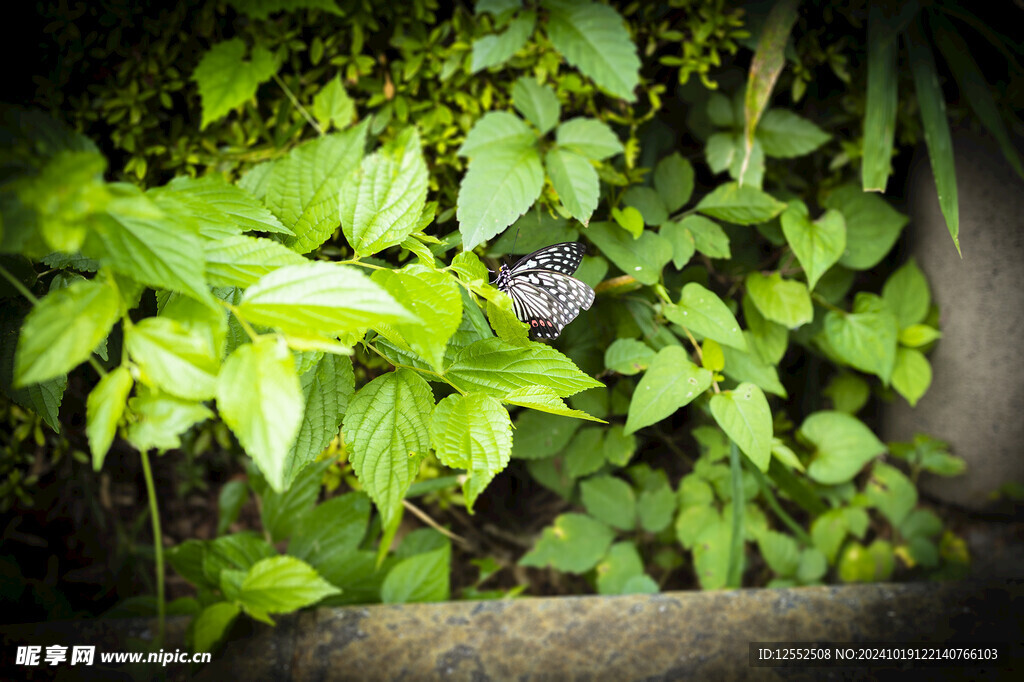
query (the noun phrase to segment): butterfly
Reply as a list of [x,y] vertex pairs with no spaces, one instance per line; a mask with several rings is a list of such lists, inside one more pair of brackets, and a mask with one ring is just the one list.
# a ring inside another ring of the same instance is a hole
[[564,327],[577,317],[581,309],[589,309],[595,298],[595,293],[589,286],[571,276],[577,269],[587,248],[582,243],[566,242],[547,246],[523,257],[512,266],[501,265],[494,283],[498,289],[510,295],[516,316],[531,327],[531,331],[536,338],[556,339]]

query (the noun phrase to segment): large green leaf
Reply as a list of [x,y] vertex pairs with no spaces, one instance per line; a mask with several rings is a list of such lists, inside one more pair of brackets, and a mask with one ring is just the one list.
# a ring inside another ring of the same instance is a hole
[[512,88],[513,105],[524,117],[536,126],[542,135],[553,129],[558,122],[561,107],[556,94],[551,88],[541,84],[534,78],[527,76],[523,76],[516,80]]
[[208,323],[197,319],[190,325],[162,316],[141,319],[137,324],[126,324],[124,335],[125,348],[140,370],[140,382],[155,386],[177,397],[195,400],[205,400],[215,397],[222,348],[216,342],[217,334]]
[[733,390],[713,395],[710,402],[711,411],[715,420],[722,429],[739,447],[742,451],[762,472],[766,471],[770,462],[773,431],[771,411],[766,398],[760,388],[750,383],[742,383]]
[[402,559],[389,571],[381,586],[380,598],[383,603],[435,602],[447,601],[450,597],[449,583],[451,546],[445,539],[442,546],[436,549],[418,553]]
[[763,146],[765,155],[776,158],[791,158],[808,154],[818,148],[830,139],[830,135],[819,128],[813,123],[788,110],[780,109],[772,109],[765,112],[756,129],[756,138]]
[[372,279],[398,300],[405,301],[412,311],[422,322],[414,324],[397,323],[395,327],[412,350],[430,362],[437,371],[442,369],[446,345],[459,326],[462,318],[463,304],[458,284],[451,274],[429,269],[421,265],[411,265],[399,271],[379,270],[374,273]]
[[94,471],[99,471],[102,467],[104,459],[113,441],[118,423],[124,412],[127,399],[134,383],[128,367],[120,366],[100,379],[88,396],[86,408],[87,412],[86,432],[93,460]]
[[631,276],[641,283],[650,285],[659,281],[662,268],[672,257],[672,246],[668,240],[655,232],[645,231],[641,234],[639,239],[634,239],[627,233],[610,222],[596,222],[587,229],[587,235],[613,263],[626,274]]
[[250,322],[273,327],[300,335],[314,333],[333,335],[365,329],[379,323],[414,322],[418,319],[397,303],[391,295],[356,268],[325,262],[310,262],[305,264],[282,267],[264,276],[246,291],[238,308],[243,317]]
[[681,407],[695,399],[711,386],[712,373],[692,363],[684,349],[679,346],[666,346],[657,353],[638,385],[630,402],[625,433],[630,434],[639,429],[665,419]]
[[206,275],[213,286],[236,286],[244,288],[252,284],[268,273],[282,266],[302,264],[308,262],[306,258],[273,240],[239,235],[208,241],[203,244],[206,262]]
[[346,131],[322,136],[292,149],[287,156],[274,163],[265,182],[265,201],[270,210],[296,235],[285,240],[286,245],[299,253],[307,253],[324,243],[336,230],[340,221],[339,193],[350,173],[358,167],[363,157],[368,123],[364,122]]
[[304,410],[298,431],[288,453],[285,475],[285,481],[290,484],[298,472],[315,460],[318,456],[338,434],[340,424],[354,390],[354,376],[352,363],[350,358],[325,352],[317,363],[300,377],[300,383],[304,398]]
[[113,282],[110,278],[98,278],[94,280],[80,280],[67,287],[54,290],[36,304],[25,319],[18,339],[14,365],[14,386],[19,387],[42,382],[61,376],[89,358],[94,349],[106,338],[119,316],[119,294]]
[[768,276],[756,271],[748,275],[745,282],[748,295],[765,318],[778,323],[790,329],[794,329],[812,321],[814,314],[810,295],[806,285],[801,281],[783,279],[777,271]]
[[825,317],[823,334],[828,346],[840,360],[859,370],[875,374],[887,385],[890,381],[895,363],[899,329],[897,319],[888,309],[880,298],[873,294],[862,292],[856,296],[853,313],[831,310]]
[[402,501],[418,470],[420,460],[430,449],[430,422],[434,404],[430,386],[412,370],[400,369],[379,377],[362,387],[351,400],[344,418],[344,434],[351,451],[350,458],[357,477],[380,511],[385,527],[389,525],[401,508]]
[[885,446],[866,425],[851,415],[834,411],[821,411],[810,415],[801,425],[798,435],[815,447],[813,460],[808,468],[808,475],[817,482],[829,485],[843,483],[852,479],[868,461],[885,452]]
[[159,197],[161,191],[167,191],[171,199],[189,201],[188,211],[199,223],[201,234],[212,236],[224,230],[224,226],[230,226],[241,232],[252,231],[291,234],[289,230],[254,196],[243,188],[229,183],[217,175],[209,175],[201,178],[177,177],[164,188],[155,191]]
[[308,564],[292,556],[278,556],[261,560],[249,569],[242,582],[238,601],[246,612],[258,619],[266,620],[269,613],[290,612],[317,602],[325,597],[340,593],[339,589],[326,581]]
[[416,128],[410,126],[374,154],[364,159],[358,169],[352,172],[341,186],[339,196],[340,221],[346,238],[358,255],[367,256],[400,243],[416,229],[426,201],[428,174]]
[[908,219],[878,195],[862,191],[855,185],[848,184],[839,188],[826,197],[824,204],[825,208],[838,210],[843,216],[846,227],[846,250],[838,262],[842,265],[853,270],[864,270],[874,267],[891,250]]
[[519,565],[541,567],[549,565],[561,571],[575,573],[583,573],[596,566],[610,546],[614,538],[614,531],[603,523],[585,515],[573,513],[557,516],[552,526],[544,529],[542,536],[533,549],[528,552],[519,561]]
[[202,116],[201,129],[205,129],[210,123],[220,118],[234,108],[253,98],[259,85],[272,77],[278,69],[278,64],[272,53],[264,47],[257,46],[252,49],[251,60],[245,60],[246,45],[239,37],[218,43],[205,53],[194,70],[191,77],[197,84],[202,105]]
[[510,458],[512,446],[512,425],[507,411],[498,399],[483,393],[470,393],[466,395],[454,394],[440,401],[435,408],[430,429],[432,443],[438,459],[448,467],[466,469],[468,477],[463,484],[467,507],[471,512],[474,501],[495,475],[506,467]]
[[536,21],[536,14],[532,12],[524,12],[510,23],[502,33],[482,37],[473,41],[472,47],[471,72],[475,73],[483,69],[501,65],[514,55],[518,50],[524,46],[532,34]]
[[597,207],[599,196],[599,183],[598,174],[589,160],[578,154],[567,149],[556,148],[549,151],[545,158],[545,166],[554,188],[563,204],[572,216],[586,226]]
[[664,306],[664,314],[670,321],[718,342],[742,350],[747,351],[746,342],[735,316],[717,295],[696,282],[690,282],[683,287],[678,305]]
[[565,397],[603,384],[580,371],[569,359],[553,348],[535,342],[525,347],[512,345],[498,338],[489,338],[472,343],[457,354],[445,373],[445,377],[464,392],[479,391],[501,398],[517,389],[533,386],[545,386],[554,390],[558,396]]
[[558,146],[578,153],[585,157],[595,161],[599,161],[623,152],[624,149],[619,139],[607,124],[599,120],[580,117],[576,117],[563,122],[558,127],[556,131],[556,139]]
[[358,548],[366,533],[370,518],[371,506],[369,498],[361,492],[351,492],[340,496],[331,498],[304,513],[295,526],[288,545],[288,554],[308,562],[315,568],[328,565],[333,561],[343,561]]
[[473,159],[459,189],[457,215],[464,248],[468,250],[498,234],[529,209],[539,195],[543,186],[544,174],[539,153],[535,147],[489,148],[487,154]]
[[543,4],[550,11],[546,28],[548,36],[554,46],[565,58],[567,62],[577,68],[609,93],[631,102],[635,100],[634,90],[639,82],[640,59],[622,18],[612,7],[594,2],[575,3],[558,0],[546,0]]
[[912,258],[888,277],[882,289],[882,298],[887,308],[895,314],[901,331],[924,321],[931,304],[929,287],[924,274],[917,265],[915,260]]
[[503,154],[508,151],[535,148],[537,141],[537,134],[521,119],[509,112],[501,111],[493,111],[485,114],[476,121],[458,150],[458,155],[473,159],[485,157],[493,153]]
[[798,200],[793,200],[782,214],[780,219],[782,231],[805,272],[807,279],[807,288],[813,290],[817,282],[826,271],[840,259],[846,247],[846,228],[842,213],[835,210],[829,210],[816,221],[811,221],[806,204]]
[[240,346],[225,360],[217,379],[216,393],[218,409],[223,420],[232,430],[245,450],[253,459],[273,489],[279,491],[284,488],[288,452],[298,430],[303,415],[303,397],[299,381],[295,374],[292,355],[279,338],[263,337],[252,343]]
[[741,186],[734,181],[719,186],[698,203],[695,209],[708,216],[736,224],[751,225],[765,222],[777,216],[786,208],[786,204],[777,200],[767,193],[748,185]]

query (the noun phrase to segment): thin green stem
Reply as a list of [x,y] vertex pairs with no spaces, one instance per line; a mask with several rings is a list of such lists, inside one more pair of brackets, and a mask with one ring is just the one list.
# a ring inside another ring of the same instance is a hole
[[356,258],[341,261],[337,261],[338,264],[345,265],[355,265],[371,269],[383,270],[384,269],[390,269],[385,267],[363,262]]
[[251,341],[256,341],[259,336],[239,312],[236,306],[224,300],[218,299],[231,313],[237,319],[239,323],[250,338]]
[[453,384],[445,377],[441,374],[433,371],[424,369],[395,362],[386,356],[371,343],[367,343],[365,348],[368,348],[392,365],[397,368],[404,368],[424,374],[430,375],[448,384],[462,395],[466,395],[466,392]]
[[149,504],[152,527],[156,568],[158,623],[158,642],[163,643],[165,634],[165,619],[166,615],[164,562],[160,521],[156,493],[147,451],[140,451]]
[[732,489],[732,507],[733,511],[732,528],[727,577],[727,586],[734,588],[742,587],[743,557],[743,527],[744,505],[742,473],[742,466],[739,454],[739,450],[735,442],[730,442],[730,462]]
[[23,283],[15,277],[9,272],[4,267],[0,266],[0,274],[20,293],[30,302],[34,305],[38,304],[38,299],[25,287]]
[[755,476],[758,480],[760,491],[764,497],[769,507],[778,518],[792,531],[794,535],[803,545],[808,547],[813,546],[813,541],[807,533],[781,506],[769,487],[767,479],[761,471],[755,468],[751,468]]
[[324,131],[321,127],[312,117],[306,109],[300,104],[295,96],[276,72],[273,76],[275,81],[284,91],[291,102],[307,121],[316,131],[321,136],[325,135]]
[[846,314],[846,311],[830,303],[822,296],[816,292],[812,292],[811,295],[813,301],[818,304],[827,309],[845,314]]

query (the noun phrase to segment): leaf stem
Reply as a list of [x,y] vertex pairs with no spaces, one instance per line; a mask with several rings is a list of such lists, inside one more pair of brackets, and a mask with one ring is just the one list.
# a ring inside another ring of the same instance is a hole
[[34,306],[38,303],[38,299],[25,287],[23,283],[12,275],[7,269],[0,265],[0,274],[20,293]]
[[140,454],[147,491],[153,536],[156,570],[157,592],[158,626],[158,641],[162,645],[165,634],[165,621],[166,615],[164,561],[161,528],[156,493],[147,450],[141,450]]
[[841,313],[845,315],[848,312],[832,304],[825,299],[822,295],[815,292],[811,292],[812,300],[816,303],[829,310]]
[[759,483],[760,491],[764,497],[769,507],[778,518],[792,531],[794,535],[803,545],[808,547],[813,546],[813,542],[811,538],[807,533],[781,506],[772,492],[767,480],[763,473],[755,467],[752,470]]
[[325,132],[321,127],[312,117],[306,109],[300,104],[295,96],[276,72],[273,76],[276,83],[282,88],[289,99],[296,108],[315,130],[320,136],[324,136]]

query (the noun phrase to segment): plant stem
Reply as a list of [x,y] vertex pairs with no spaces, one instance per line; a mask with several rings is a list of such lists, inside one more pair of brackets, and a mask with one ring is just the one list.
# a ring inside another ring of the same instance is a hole
[[781,506],[769,487],[767,479],[761,471],[754,468],[752,470],[759,483],[760,490],[768,505],[779,519],[792,531],[794,535],[803,545],[808,547],[813,546],[813,541],[807,533]]
[[156,568],[158,623],[158,642],[162,645],[164,641],[166,609],[165,602],[165,582],[162,537],[157,500],[153,478],[147,451],[140,451],[142,465],[147,491],[152,527]]
[[732,484],[732,503],[733,509],[732,530],[727,577],[727,585],[732,588],[738,588],[742,586],[743,559],[743,521],[744,505],[742,475],[742,466],[739,455],[739,450],[735,442],[730,442],[730,464]]
[[315,121],[304,107],[300,104],[295,96],[276,72],[273,76],[275,81],[283,90],[291,102],[316,131],[322,137],[325,133],[319,124]]
[[4,267],[0,266],[0,276],[2,276],[20,293],[34,306],[38,303],[38,299],[27,289],[21,281],[16,278]]

